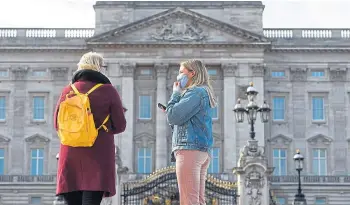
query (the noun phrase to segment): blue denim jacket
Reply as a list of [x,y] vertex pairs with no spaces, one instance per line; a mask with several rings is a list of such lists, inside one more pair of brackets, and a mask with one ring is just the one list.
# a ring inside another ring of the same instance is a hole
[[185,149],[188,150],[197,150],[207,152],[209,152],[212,147],[213,143],[212,130],[212,113],[209,103],[209,95],[204,87],[194,87],[189,89],[183,94],[176,92],[173,93],[169,102],[166,110],[168,123],[175,126],[174,127],[172,138],[172,152]]

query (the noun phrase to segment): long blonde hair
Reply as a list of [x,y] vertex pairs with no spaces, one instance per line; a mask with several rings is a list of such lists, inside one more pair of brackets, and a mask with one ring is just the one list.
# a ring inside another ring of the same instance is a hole
[[78,64],[78,70],[87,69],[94,70],[100,72],[103,65],[103,59],[102,55],[95,52],[89,52],[85,54],[81,57],[81,58]]
[[208,93],[210,102],[210,107],[216,107],[217,102],[216,97],[215,97],[213,88],[210,81],[210,77],[209,75],[206,67],[202,61],[195,59],[190,59],[192,60],[187,60],[181,63],[180,65],[184,67],[190,71],[194,71],[194,76],[192,77],[192,81],[190,85],[187,87],[190,88],[196,86],[204,86],[206,89]]

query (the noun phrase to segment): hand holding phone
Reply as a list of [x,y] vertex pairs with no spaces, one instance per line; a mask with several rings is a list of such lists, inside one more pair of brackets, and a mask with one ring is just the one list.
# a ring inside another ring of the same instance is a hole
[[160,103],[158,103],[158,108],[164,111],[166,111],[166,106]]

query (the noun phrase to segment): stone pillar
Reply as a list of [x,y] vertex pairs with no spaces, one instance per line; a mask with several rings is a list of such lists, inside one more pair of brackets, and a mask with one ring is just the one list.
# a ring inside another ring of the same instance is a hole
[[[166,136],[167,132],[167,122],[165,113],[164,113],[159,109],[157,109],[156,116],[156,169],[159,169],[167,166],[167,155],[168,157],[167,148],[167,140]],[[165,105],[166,105],[167,100],[166,93],[167,92],[166,85],[166,74],[168,69],[168,65],[166,64],[156,64],[155,67],[157,74],[157,102],[155,103],[161,103]]]
[[[224,112],[223,110],[224,133],[224,142],[223,149],[224,147],[223,153],[227,153],[223,157],[224,167],[224,171],[230,170],[234,167],[237,160],[236,151],[237,144],[236,133],[236,126],[234,114],[233,109],[235,104],[236,98],[236,83],[235,72],[237,68],[237,64],[222,64],[222,68],[224,75],[224,101],[223,106]],[[229,152],[233,149],[234,151]]]
[[269,185],[268,178],[272,173],[274,168],[272,167],[268,167],[267,159],[264,153],[264,147],[258,145],[258,140],[249,140],[246,146],[243,147],[240,152],[240,157],[238,161],[237,166],[234,170],[234,173],[237,174],[238,190],[239,199],[237,204],[242,205],[269,205],[270,203]]
[[[253,80],[252,81],[254,85],[254,86],[257,90],[259,92],[257,96],[256,102],[259,107],[263,105],[264,99],[265,98],[264,91],[264,81],[265,65],[263,64],[250,64],[250,68],[252,69]],[[265,124],[261,122],[260,113],[258,113],[257,119],[254,126],[255,130],[255,139],[259,142],[261,146],[265,146],[265,135],[264,128]]]
[[134,116],[134,76],[135,64],[128,63],[130,64],[122,64],[121,67],[123,75],[122,80],[122,94],[123,96],[122,100],[124,105],[128,110],[125,114],[126,119],[127,123],[125,132],[122,133],[120,146],[121,152],[121,157],[123,162],[125,162],[125,166],[128,167],[131,172],[133,172],[133,168],[134,156],[133,150]]

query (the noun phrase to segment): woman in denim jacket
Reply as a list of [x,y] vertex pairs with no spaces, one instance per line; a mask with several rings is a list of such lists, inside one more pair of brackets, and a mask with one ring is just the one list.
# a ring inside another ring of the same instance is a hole
[[210,161],[210,157],[209,153],[213,145],[212,128],[212,117],[211,110],[216,106],[216,102],[212,87],[209,81],[209,75],[205,66],[200,60],[189,60],[181,63],[177,80],[173,86],[173,93],[166,109],[168,123],[174,126],[172,141],[172,153],[175,157],[176,161],[176,169],[181,205],[201,205],[205,204],[205,183],[207,171]]

